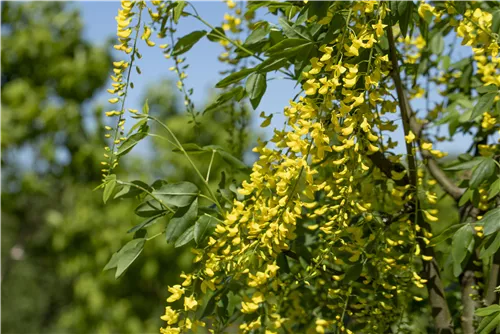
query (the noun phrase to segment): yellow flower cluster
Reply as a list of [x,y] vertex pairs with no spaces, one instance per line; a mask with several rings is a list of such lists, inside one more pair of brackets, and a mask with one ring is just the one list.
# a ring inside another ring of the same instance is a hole
[[[498,35],[492,32],[493,16],[491,13],[484,11],[480,8],[466,10],[464,14],[464,19],[458,22],[456,26],[456,31],[458,36],[463,38],[462,45],[466,45],[471,47],[474,55],[473,57],[477,64],[477,72],[485,86],[493,85],[500,88],[500,59],[499,52]],[[485,111],[482,115],[481,127],[487,131],[497,128],[500,134],[500,127],[497,119],[493,117],[490,111]],[[481,155],[489,155],[496,151],[500,151],[500,145],[496,144],[487,145],[483,144],[480,148]],[[496,95],[495,101],[500,101],[500,95]]]
[[[128,78],[123,75],[129,70],[130,61],[121,60],[113,62],[113,71],[111,88],[106,91],[114,96],[107,101],[110,103],[119,106],[113,110],[105,112],[107,117],[118,117],[114,135],[111,133],[113,128],[109,126],[105,127],[106,132],[105,137],[112,139],[112,146],[105,146],[105,152],[104,157],[109,160],[101,163],[105,167],[102,171],[104,175],[109,173],[118,163],[114,153],[115,147],[121,143],[124,139],[123,134],[125,121],[123,117],[124,111],[124,102],[129,84]],[[129,25],[131,25],[134,14],[133,10],[137,3],[130,1],[121,1],[121,6],[116,17],[117,27],[118,44],[114,45],[114,49],[123,52],[128,55],[132,53],[131,58],[132,60],[135,52],[134,48],[131,44],[132,38],[131,36],[133,28]],[[137,23],[140,24],[140,17]],[[138,4],[139,8],[142,5]]]
[[[184,283],[169,288],[171,295],[166,301],[173,304],[185,294],[184,307],[176,311],[183,314],[182,320],[168,305],[164,318],[168,325],[161,333],[187,330],[187,320],[194,316],[193,310],[203,301],[203,295],[222,288],[228,279],[242,285],[241,310],[246,316],[239,330],[245,333],[264,327],[267,333],[276,333],[291,324],[314,324],[311,330],[325,332],[338,325],[345,332],[343,315],[355,316],[358,322],[366,324],[365,332],[377,332],[400,315],[395,298],[413,298],[408,289],[411,282],[421,288],[426,281],[417,276],[412,257],[422,256],[419,249],[409,254],[401,249],[406,244],[414,244],[420,227],[413,224],[409,213],[396,215],[414,195],[414,189],[396,184],[405,176],[406,171],[393,171],[391,181],[372,163],[371,155],[394,147],[394,142],[383,140],[382,131],[393,131],[397,128],[393,121],[383,119],[381,115],[396,112],[397,101],[392,100],[388,81],[391,65],[387,55],[381,55],[375,48],[387,27],[382,23],[387,11],[386,4],[375,1],[360,1],[349,4],[349,19],[341,34],[329,44],[320,46],[318,56],[310,60],[310,68],[302,74],[302,87],[305,94],[284,109],[288,127],[275,133],[270,143],[260,142],[254,150],[259,156],[248,181],[243,182],[239,192],[246,199],[233,202],[233,208],[216,228],[204,251],[195,251],[202,268],[192,275],[183,275]],[[280,259],[294,253],[295,247],[303,241],[297,241],[297,229],[305,229],[319,241],[304,271],[284,279],[280,277]],[[312,314],[301,300],[312,293],[325,310],[321,316]],[[371,24],[359,20],[357,13],[366,14]],[[369,229],[371,224],[380,224],[379,232],[375,234]],[[357,277],[347,279],[352,273],[350,268],[360,268]],[[346,3],[338,2],[333,9],[346,10]],[[393,214],[397,217],[389,221],[379,212]],[[435,194],[428,191],[429,202],[436,200]],[[398,155],[389,159],[395,164],[401,162]],[[424,213],[430,222],[435,218],[429,211]],[[402,276],[414,276],[413,280],[397,280]],[[376,180],[384,180],[382,188],[376,184]],[[195,286],[200,286],[201,294],[195,294]],[[358,59],[363,54],[368,56],[362,63]],[[323,17],[318,23],[329,24]],[[351,301],[345,310],[345,299]],[[357,294],[350,294],[354,285]],[[408,133],[407,141],[415,139]],[[430,238],[430,233],[423,231],[425,236]],[[308,278],[321,277],[310,282]]]
[[[235,35],[236,41],[238,43],[242,43],[237,38],[242,31],[242,19],[243,17],[241,8],[238,8],[236,2],[232,0],[228,0],[223,2],[225,2],[230,12],[224,14],[224,19],[221,27],[226,34],[230,32]],[[235,65],[239,63],[240,59],[237,57],[231,59],[231,52],[235,47],[226,39],[220,39],[219,44],[224,48],[224,52],[221,53],[218,58],[221,62],[230,64]]]
[[479,7],[474,10],[468,9],[464,14],[464,19],[459,22],[456,28],[457,35],[463,38],[462,45],[467,45],[471,47],[474,54],[474,58],[477,62],[478,68],[478,72],[481,76],[481,80],[484,82],[485,86],[492,85],[500,86],[500,74],[498,71],[498,65],[500,62],[500,58],[498,55],[499,47],[497,37],[491,32],[492,18],[492,14],[481,10]]

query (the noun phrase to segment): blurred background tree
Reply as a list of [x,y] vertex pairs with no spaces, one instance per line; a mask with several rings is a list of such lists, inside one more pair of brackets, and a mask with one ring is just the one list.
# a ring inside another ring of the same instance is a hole
[[[130,213],[137,204],[133,199],[103,206],[100,192],[91,191],[101,180],[99,163],[104,145],[102,109],[91,107],[91,101],[107,81],[111,62],[110,45],[98,48],[82,38],[83,25],[77,10],[62,3],[2,3],[2,59],[1,88],[2,100],[1,137],[2,159],[2,329],[4,333],[92,333],[118,333],[158,332],[166,289],[182,270],[188,270],[192,262],[188,246],[180,255],[160,237],[149,242],[141,257],[121,279],[115,280],[112,273],[101,271],[112,254],[133,237],[122,233],[141,221],[138,217],[131,217]],[[236,120],[244,128],[248,122],[245,110],[238,106],[229,106],[231,112],[212,111],[205,114],[200,127],[186,126],[190,117],[182,113],[172,84],[166,81],[149,88],[147,94],[152,114],[167,122],[183,143],[194,142],[200,145],[217,144],[241,158],[250,141],[234,132]],[[180,155],[173,153],[166,142],[155,139],[144,145],[141,154],[120,167],[122,176],[128,175],[130,180],[147,175],[165,179],[182,179],[196,181]],[[210,156],[203,155],[194,157],[205,173]],[[213,175],[220,175],[223,163],[216,159],[212,168]]]

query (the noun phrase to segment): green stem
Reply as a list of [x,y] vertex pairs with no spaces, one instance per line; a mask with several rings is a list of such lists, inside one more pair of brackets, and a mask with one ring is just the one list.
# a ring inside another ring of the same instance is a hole
[[[204,24],[208,27],[222,39],[230,43],[237,48],[243,51],[249,55],[261,61],[264,61],[264,59],[256,55],[251,51],[242,46],[226,36],[226,35],[222,33],[201,17],[199,15],[197,11],[193,5],[189,4],[193,9],[195,13],[196,14],[188,13],[187,14],[195,18]],[[293,74],[290,73],[284,70],[281,69],[278,71],[284,74],[293,79],[294,78]]]
[[178,146],[173,142],[167,138],[163,136],[149,133],[147,135],[152,137],[156,137],[157,138],[162,139],[168,142],[172,145],[176,147]]
[[155,238],[160,235],[161,235],[166,231],[161,231],[163,232],[160,232],[156,234],[151,237],[144,239],[147,241],[151,240]]
[[146,193],[161,204],[164,207],[169,211],[173,213],[176,211],[166,205],[157,197],[152,193],[146,189],[136,184],[124,181],[117,181],[118,184],[122,184],[131,186],[141,190]]
[[130,78],[135,58],[136,52],[136,47],[140,28],[142,12],[143,8],[142,9],[139,4],[139,9],[138,22],[135,27],[136,31],[131,58],[126,81],[125,90],[122,101],[120,112],[120,116],[119,116],[113,137],[113,141],[110,153],[108,171],[107,175],[110,175],[113,168],[114,168],[114,164],[116,159],[115,153],[116,143],[118,137],[119,129],[119,124],[123,121],[123,117],[126,99],[128,93],[128,89],[130,85]]
[[213,201],[223,214],[223,210],[215,195],[207,182],[199,170],[191,159],[189,155],[185,150],[175,135],[168,126],[163,123],[153,116],[147,115],[148,118],[156,122],[166,130],[171,136],[174,140],[178,149],[183,153],[190,164],[196,173],[203,182]]
[[206,182],[210,181],[209,180],[211,169],[214,157],[216,151],[214,150],[212,150],[212,154],[208,169],[206,178]]

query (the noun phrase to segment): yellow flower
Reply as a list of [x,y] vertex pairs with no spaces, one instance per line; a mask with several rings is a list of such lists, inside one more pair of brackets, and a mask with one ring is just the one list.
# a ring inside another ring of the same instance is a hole
[[189,296],[191,297],[185,297],[184,300],[184,307],[185,311],[192,310],[196,310],[198,303],[196,300],[197,299],[193,296]]
[[428,256],[422,255],[422,259],[425,261],[430,261],[434,258],[432,256]]
[[175,324],[178,320],[179,314],[169,306],[165,308],[165,315],[161,316],[161,320],[166,321],[167,321],[168,325],[170,325]]
[[423,2],[422,2],[419,7],[418,10],[418,14],[424,19],[426,19],[426,15],[427,13],[434,14],[435,12],[435,11],[434,7],[427,3]]
[[416,138],[413,132],[410,130],[407,136],[405,136],[405,139],[408,144],[412,143],[415,139]]
[[424,150],[431,150],[433,146],[433,144],[431,143],[425,142],[421,144],[421,148]]
[[481,125],[482,128],[486,130],[490,130],[491,129],[496,125],[497,125],[497,120],[496,118],[491,116],[492,115],[487,112],[484,112],[483,115],[483,119]]
[[241,307],[242,305],[242,309],[241,312],[244,313],[249,314],[253,313],[258,310],[259,305],[251,302],[242,302]]
[[379,37],[383,36],[384,32],[384,28],[388,26],[384,24],[381,23],[383,22],[379,19],[378,23],[374,25],[372,25],[372,28],[375,29],[377,37]]
[[130,29],[122,30],[121,30],[117,32],[117,36],[121,38],[128,38],[132,32],[133,31],[129,28]]
[[303,88],[307,96],[308,95],[312,95],[316,94],[316,92],[320,85],[316,81],[315,79],[309,79],[303,84]]
[[181,285],[175,285],[171,287],[168,287],[168,291],[173,294],[167,299],[167,302],[171,303],[175,301],[179,300],[184,293],[184,288],[181,287]]
[[141,37],[141,39],[146,40],[148,40],[150,38],[151,34],[151,29],[147,26],[145,26],[144,29],[144,31]]
[[424,215],[427,220],[431,222],[435,222],[438,221],[438,218],[434,216],[433,216],[428,212],[425,210],[423,210]]

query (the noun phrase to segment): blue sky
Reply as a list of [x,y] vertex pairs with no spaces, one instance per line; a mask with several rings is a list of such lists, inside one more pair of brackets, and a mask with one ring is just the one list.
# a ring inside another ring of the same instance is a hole
[[[198,107],[202,107],[213,90],[214,84],[222,78],[218,71],[224,70],[225,66],[216,59],[223,49],[219,44],[203,39],[186,54],[190,67],[187,71],[188,75],[186,82],[188,88],[194,88],[193,100]],[[127,108],[140,109],[144,102],[142,99],[145,88],[150,84],[159,83],[166,77],[176,81],[176,76],[167,69],[172,65],[172,61],[164,58],[159,48],[155,47],[151,48],[143,44],[139,48],[144,57],[137,63],[142,71],[142,75],[132,74],[135,87],[129,94],[127,101]],[[94,43],[103,44],[110,38],[114,38],[116,31],[115,17],[120,6],[119,2],[79,2],[75,4],[81,9],[84,25],[84,33],[86,38]],[[298,91],[290,80],[278,80],[269,80],[267,91],[254,115],[253,122],[254,127],[258,127],[261,121],[257,116],[263,111],[275,114],[271,126],[264,131],[259,131],[267,140],[271,136],[273,127],[281,128],[284,121],[282,114],[283,109]],[[219,26],[227,9],[224,3],[216,1],[194,1],[194,5],[202,16],[210,23],[215,26]],[[191,18],[182,18],[177,31],[178,38],[194,30],[208,29],[199,22]],[[439,143],[438,148],[451,153],[464,150],[471,140],[458,136],[454,142]],[[95,97],[94,102],[105,104],[109,94],[103,92]],[[402,129],[398,129],[398,134],[392,139],[400,141],[398,151],[402,150],[403,145]],[[275,23],[275,18],[271,16],[265,19]],[[122,53],[115,53],[116,57],[121,57]],[[165,87],[165,89],[176,89],[171,87]],[[443,129],[446,133],[448,129]]]
[[[204,38],[198,43],[186,54],[187,58],[186,62],[190,65],[187,71],[188,76],[186,83],[188,88],[194,88],[193,100],[198,107],[202,107],[211,93],[216,82],[223,78],[219,73],[227,67],[216,59],[223,49],[218,43],[211,42]],[[129,108],[140,109],[144,102],[142,99],[145,87],[156,82],[160,83],[165,77],[170,78],[176,83],[176,75],[167,69],[173,65],[172,60],[165,59],[158,47],[148,47],[143,42],[139,49],[144,57],[137,62],[143,74],[139,75],[134,71],[132,75],[135,89],[131,90],[126,102]],[[85,38],[99,44],[103,44],[110,38],[114,38],[116,33],[116,24],[115,17],[120,6],[119,2],[102,2],[82,2],[78,3],[84,22],[84,32]],[[290,100],[297,92],[294,88],[294,83],[289,80],[270,80],[268,84],[268,88],[255,115],[265,110],[266,114],[272,112],[281,113]],[[199,1],[193,3],[200,14],[210,23],[215,26],[220,26],[224,15],[227,11],[227,7],[224,3],[215,1]],[[208,29],[193,18],[183,17],[180,22],[176,36],[181,37],[194,30]],[[104,92],[96,96],[95,100],[104,103],[109,95]],[[273,124],[278,125],[284,121],[284,117],[275,117]],[[258,117],[254,117],[254,125],[258,126],[261,121]],[[120,57],[124,54],[116,52],[116,57]],[[173,89],[168,86],[164,89]]]

